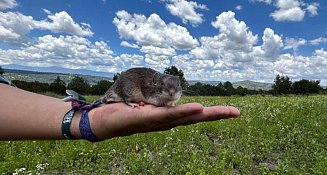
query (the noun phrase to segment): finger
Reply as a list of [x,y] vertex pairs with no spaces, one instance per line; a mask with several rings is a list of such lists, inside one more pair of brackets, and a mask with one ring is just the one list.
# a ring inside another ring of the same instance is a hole
[[213,121],[230,118],[235,118],[239,116],[240,116],[240,112],[237,108],[230,106],[215,106],[211,107],[205,107],[202,113],[185,116],[170,122],[169,124],[171,127],[175,127],[181,125],[187,125],[196,123],[200,122]]
[[232,106],[214,106],[212,107],[207,107],[205,108],[203,113],[204,115],[202,119],[200,117],[200,120],[207,121],[215,120],[226,117],[229,118],[234,118],[240,116],[240,111],[236,108]]
[[197,103],[187,103],[189,104],[178,105],[180,106],[168,107],[160,107],[154,108],[151,110],[149,112],[147,116],[152,118],[163,122],[167,122],[175,120],[179,118],[180,118],[191,115],[196,114],[202,113],[204,108],[201,104]]
[[113,127],[112,125],[121,127],[122,128],[133,128],[135,125],[135,128],[142,128],[146,130],[148,128],[154,128],[159,127],[168,123],[173,120],[175,120],[181,117],[188,116],[194,114],[203,112],[203,106],[198,103],[192,103],[171,107],[158,107],[151,105],[146,105],[138,109],[133,108],[123,103],[112,103],[114,104],[109,104],[102,106],[101,111],[103,117],[106,122],[104,123],[110,123],[111,130]]

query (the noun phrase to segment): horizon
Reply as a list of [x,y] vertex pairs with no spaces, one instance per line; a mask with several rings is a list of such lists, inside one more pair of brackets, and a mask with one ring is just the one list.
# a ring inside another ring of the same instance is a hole
[[5,20],[0,20],[0,65],[5,68],[11,65],[29,66],[31,70],[41,70],[46,67],[58,67],[58,71],[65,69],[73,71],[80,70],[89,70],[88,74],[110,74],[120,72],[133,67],[149,67],[162,72],[167,67],[174,65],[183,71],[187,80],[226,81],[235,82],[248,80],[256,82],[269,83],[273,82],[277,74],[288,76],[294,82],[302,79],[313,80],[320,80],[323,87],[327,85],[327,47],[326,1],[278,0],[235,0],[219,2],[213,1],[158,0],[141,0],[135,1],[119,0],[101,0],[89,2],[58,1],[52,2],[37,0],[26,1],[16,0],[4,0],[0,5],[0,17]]
[[[65,73],[61,72],[43,71],[32,70],[26,69],[5,68],[3,68],[4,70],[23,71],[33,72],[41,74],[60,74],[65,75],[69,74],[79,76],[90,76],[102,78],[107,78],[112,79],[114,74],[117,74],[113,72],[111,76],[95,75],[72,72]],[[220,83],[230,82],[233,84],[241,83],[245,82],[252,83],[269,85],[273,85],[274,83],[274,81],[270,82],[266,82],[249,80],[245,79],[245,80],[234,81],[230,81],[212,80],[207,80],[191,79],[187,79],[185,80],[189,82],[187,83],[193,82],[190,84],[194,84],[198,82],[205,84]],[[322,84],[320,84],[321,87],[326,88],[327,88],[327,86]],[[290,81],[294,83],[295,81],[294,82],[291,78]],[[10,72],[6,72],[6,71],[3,73],[12,73]],[[309,80],[312,81],[318,81],[316,80]],[[120,73],[122,72],[118,72],[116,73]]]

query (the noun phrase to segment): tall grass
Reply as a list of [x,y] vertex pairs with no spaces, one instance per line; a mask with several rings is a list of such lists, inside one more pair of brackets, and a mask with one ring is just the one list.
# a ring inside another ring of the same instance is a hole
[[[135,135],[112,139],[97,143],[90,143],[86,141],[30,141],[0,142],[0,171],[3,175],[18,172],[22,173],[61,174],[327,174],[327,96],[307,96],[273,97],[250,96],[248,97],[184,97],[180,103],[199,102],[206,106],[219,105],[233,105],[241,109],[241,117],[237,119],[224,120],[213,122],[201,123],[189,126],[178,127],[168,131]],[[98,97],[89,97],[88,101],[92,101]]]

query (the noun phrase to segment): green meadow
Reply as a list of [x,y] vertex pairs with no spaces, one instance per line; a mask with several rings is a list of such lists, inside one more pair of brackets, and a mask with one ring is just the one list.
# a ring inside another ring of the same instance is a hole
[[[0,141],[0,174],[7,174],[147,174],[261,174],[327,174],[327,96],[319,95],[315,96],[287,96],[283,97],[261,96],[229,97],[183,97],[180,103],[198,102],[206,106],[219,105],[232,105],[238,107],[241,111],[241,118],[231,119],[178,127],[168,131],[142,134],[136,134],[131,136],[112,139],[97,143],[92,143],[83,140],[75,141]],[[95,97],[88,97],[91,102]]]

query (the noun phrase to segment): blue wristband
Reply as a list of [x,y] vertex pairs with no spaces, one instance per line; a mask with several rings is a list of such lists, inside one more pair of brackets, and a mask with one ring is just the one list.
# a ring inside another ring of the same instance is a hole
[[63,119],[62,122],[61,128],[63,136],[67,139],[72,140],[76,140],[76,138],[71,135],[70,128],[72,120],[76,111],[73,109],[70,110],[65,114]]
[[103,140],[98,139],[93,133],[91,129],[89,119],[88,112],[87,110],[83,110],[83,111],[79,125],[80,132],[83,138],[91,142],[98,142]]

